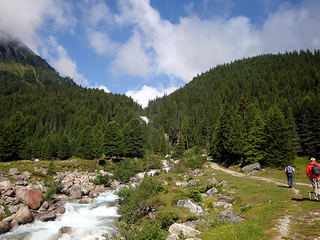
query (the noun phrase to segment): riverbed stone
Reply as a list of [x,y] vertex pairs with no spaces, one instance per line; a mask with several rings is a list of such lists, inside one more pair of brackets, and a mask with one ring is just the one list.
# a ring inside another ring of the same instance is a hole
[[46,214],[39,217],[39,220],[43,222],[52,221],[54,221],[56,218],[56,214],[53,212],[48,212],[50,213],[46,213]]
[[72,191],[71,190],[70,195],[71,199],[81,199],[82,195],[82,193],[80,189],[77,189]]
[[16,199],[19,201],[24,203],[33,209],[37,209],[40,207],[40,203],[42,199],[42,193],[36,189],[32,188],[33,189],[28,189],[24,188],[26,189],[17,189],[16,192]]
[[93,199],[91,198],[84,198],[80,200],[79,203],[80,204],[92,204],[93,203]]
[[71,227],[67,226],[64,226],[60,228],[59,231],[59,237],[60,237],[64,234],[71,234],[73,230]]
[[20,224],[24,224],[29,223],[33,221],[33,217],[28,207],[24,205],[22,206],[21,206],[17,212],[13,215],[13,219],[17,221]]
[[6,232],[10,231],[11,227],[11,226],[10,222],[6,221],[0,221],[0,234],[6,233]]

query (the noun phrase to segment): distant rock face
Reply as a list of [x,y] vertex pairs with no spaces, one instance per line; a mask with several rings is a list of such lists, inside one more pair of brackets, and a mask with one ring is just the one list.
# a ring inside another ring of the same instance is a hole
[[241,169],[242,172],[251,172],[255,170],[259,170],[261,169],[261,165],[258,163],[253,163],[255,164],[251,164],[246,166]]
[[40,207],[40,203],[42,199],[42,193],[36,189],[17,189],[16,192],[16,199],[26,204],[31,208],[33,209],[37,209]]

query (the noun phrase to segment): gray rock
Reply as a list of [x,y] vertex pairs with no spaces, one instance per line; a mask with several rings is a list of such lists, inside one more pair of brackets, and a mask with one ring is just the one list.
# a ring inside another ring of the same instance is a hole
[[31,174],[30,172],[26,171],[22,173],[21,176],[22,180],[28,180],[30,178]]
[[226,202],[227,203],[231,203],[235,200],[234,199],[227,196],[222,196],[224,195],[220,196],[219,200],[222,201]]
[[92,204],[93,203],[93,199],[89,198],[84,198],[80,200],[79,203],[82,204]]
[[212,178],[208,180],[209,184],[211,184],[216,185],[220,183],[213,177]]
[[24,224],[29,223],[33,221],[33,217],[28,207],[24,205],[22,205],[17,212],[13,215],[13,219],[15,220],[20,224]]
[[217,192],[218,194],[218,190],[214,187],[213,187],[207,191],[207,193],[210,197],[216,194]]
[[71,191],[70,194],[71,199],[81,199],[82,195],[82,193],[80,189],[76,189],[78,190]]
[[201,216],[206,215],[206,212],[203,211],[200,205],[199,205],[193,201],[189,199],[181,199],[183,200],[178,200],[177,205],[177,206],[187,208],[190,212],[196,214],[194,215]]
[[46,214],[39,217],[39,220],[43,222],[52,221],[54,221],[56,218],[56,214],[53,212],[48,212],[50,213],[46,213]]
[[19,175],[20,173],[18,169],[16,168],[10,168],[8,173],[10,174],[8,175],[16,176],[14,175]]
[[0,217],[2,217],[6,215],[5,210],[5,209],[1,204],[0,207]]
[[6,181],[1,181],[0,184],[0,189],[5,191],[12,190],[14,186],[9,180],[4,180]]
[[241,169],[242,172],[251,172],[255,170],[259,170],[261,169],[261,165],[258,163],[253,163],[255,164],[250,164],[246,166]]
[[196,230],[196,229],[189,226],[183,225],[185,224],[174,223],[169,227],[169,231],[170,235],[174,234],[179,235],[181,232],[184,236],[188,237],[192,237],[191,238],[199,236],[201,233],[200,231]]
[[0,234],[6,233],[6,232],[10,231],[11,227],[11,226],[10,222],[6,221],[0,221]]
[[176,234],[172,234],[168,236],[166,240],[180,240],[179,236]]
[[59,231],[59,237],[60,237],[64,234],[71,234],[73,230],[72,228],[67,226],[64,226],[60,228]]
[[46,211],[49,207],[49,203],[46,201],[44,201],[39,210],[39,212]]
[[12,205],[8,207],[9,210],[11,214],[15,214],[19,209],[19,206],[17,205]]
[[64,206],[60,206],[55,209],[54,210],[55,213],[60,214],[64,214],[66,210]]
[[217,215],[216,219],[222,222],[230,222],[237,223],[244,220],[242,217],[232,212],[232,211],[228,209],[224,211],[223,211]]
[[15,195],[15,191],[16,190],[11,189],[7,190],[4,194],[4,196],[9,197],[14,197]]

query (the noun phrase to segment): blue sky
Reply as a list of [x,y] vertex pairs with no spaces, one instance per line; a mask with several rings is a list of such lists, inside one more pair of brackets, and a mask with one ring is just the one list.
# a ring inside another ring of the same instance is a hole
[[193,77],[219,64],[227,63],[234,60],[263,54],[305,49],[320,49],[320,0],[293,0],[289,1],[269,0],[93,0],[0,0],[0,38],[14,38],[20,40],[45,59],[63,76],[70,76],[77,83],[83,86],[103,89],[107,92],[125,94],[131,97],[145,107],[150,99],[168,94],[192,80]]

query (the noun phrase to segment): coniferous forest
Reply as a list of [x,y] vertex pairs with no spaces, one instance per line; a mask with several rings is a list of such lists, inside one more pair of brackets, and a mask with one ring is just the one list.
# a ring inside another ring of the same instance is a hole
[[[61,76],[43,60],[26,47],[14,42],[10,42],[0,45],[0,161],[37,158],[46,159],[66,159],[72,156],[76,156],[88,159],[98,158],[102,156],[129,157],[142,157],[147,147],[156,151],[160,151],[160,144],[165,142],[158,139],[161,135],[155,130],[149,129],[140,117],[142,111],[141,107],[130,98],[123,95],[106,93],[102,90],[84,88],[75,84],[70,78]],[[152,132],[156,146],[152,146],[152,140],[147,146],[146,142]],[[162,145],[162,151],[166,147]]]
[[199,147],[207,149],[209,154],[220,162],[227,165],[234,164],[245,164],[259,161],[264,166],[280,167],[292,161],[296,155],[314,156],[318,157],[320,153],[320,50],[312,52],[306,51],[272,55],[265,55],[237,61],[219,66],[195,77],[191,82],[168,96],[151,101],[146,110],[152,124],[157,128],[167,133],[172,144],[178,152],[181,146],[185,149]]
[[[62,77],[42,59],[26,47],[14,42],[0,44],[0,161],[37,158],[46,159],[65,159],[74,156],[90,159],[104,157],[143,157],[146,152],[165,154],[170,151],[168,139],[174,156],[182,156],[184,151],[190,149],[199,149],[206,152],[221,163],[229,164],[245,164],[259,161],[264,166],[282,166],[292,161],[296,155],[320,156],[320,51],[304,51],[273,55],[266,55],[240,60],[227,64],[218,66],[196,77],[184,87],[167,96],[151,101],[146,109],[143,109],[130,98],[123,95],[107,93],[101,90],[85,88],[77,85],[69,77]],[[150,120],[148,125],[141,119],[140,115],[147,115]]]

